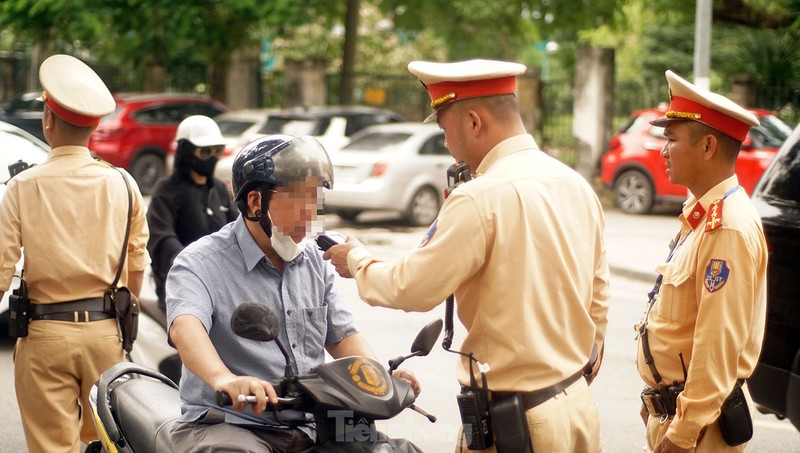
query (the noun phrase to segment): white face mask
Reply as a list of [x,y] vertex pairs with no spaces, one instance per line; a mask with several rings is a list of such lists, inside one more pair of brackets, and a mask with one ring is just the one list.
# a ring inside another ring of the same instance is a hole
[[272,232],[271,241],[272,247],[275,251],[285,262],[289,262],[298,256],[304,248],[305,238],[299,244],[294,242],[291,236],[282,233],[271,220],[272,226]]

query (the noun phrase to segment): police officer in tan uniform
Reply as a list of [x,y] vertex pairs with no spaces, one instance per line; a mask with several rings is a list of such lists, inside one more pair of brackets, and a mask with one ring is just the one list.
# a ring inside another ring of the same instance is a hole
[[102,371],[123,360],[124,356],[115,316],[104,309],[102,296],[114,279],[122,250],[128,213],[128,195],[124,178],[128,178],[132,192],[132,215],[127,257],[119,283],[138,296],[142,282],[143,270],[150,260],[146,252],[147,232],[142,198],[132,178],[107,164],[93,159],[88,148],[89,137],[102,116],[115,110],[115,101],[98,75],[79,59],[65,55],[56,55],[46,59],[39,70],[45,104],[42,122],[45,136],[52,148],[46,162],[23,171],[9,181],[0,208],[0,289],[7,291],[24,246],[24,278],[28,285],[32,307],[28,335],[17,340],[14,353],[16,392],[28,448],[31,453],[79,452],[81,440],[86,443],[97,437],[87,404],[90,389]]
[[[523,65],[499,61],[473,60],[454,63],[411,62],[408,69],[422,81],[430,96],[438,125],[444,130],[447,147],[456,159],[469,165],[473,178],[451,191],[421,245],[393,263],[374,258],[355,237],[325,253],[342,277],[355,276],[361,298],[371,305],[414,311],[429,311],[454,292],[458,317],[468,331],[460,351],[472,354],[482,364],[493,403],[520,394],[532,444],[536,452],[600,452],[599,416],[583,372],[594,348],[602,352],[609,306],[608,275],[603,238],[604,217],[600,202],[587,182],[570,168],[540,151],[532,136],[528,135],[520,118],[515,91],[516,76],[526,71]],[[463,387],[471,386],[470,372],[479,373],[478,365],[463,357],[456,376]],[[455,451],[467,451],[463,434]],[[599,360],[590,374],[598,371]]]
[[[637,368],[647,387],[642,394],[643,405],[642,416],[647,426],[648,447],[656,452],[706,452],[745,451],[749,411],[742,409],[720,415],[725,402],[745,401],[748,392],[742,382],[752,374],[761,349],[765,321],[767,249],[760,218],[734,172],[737,155],[749,129],[759,124],[756,117],[727,98],[698,88],[672,72],[667,70],[671,102],[665,117],[651,123],[665,127],[667,142],[662,151],[670,181],[688,188],[689,196],[679,217],[681,226],[665,263],[658,266],[659,276],[644,318],[637,328],[639,332]],[[731,433],[745,436],[732,442],[722,437],[727,425]],[[725,418],[733,420],[733,424],[719,423]]]

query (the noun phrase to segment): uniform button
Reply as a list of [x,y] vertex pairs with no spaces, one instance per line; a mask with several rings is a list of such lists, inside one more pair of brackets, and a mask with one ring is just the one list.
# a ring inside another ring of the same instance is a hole
[[292,343],[292,348],[295,349],[297,348],[297,344],[295,342],[293,345]]
[[287,315],[291,315],[292,311],[290,308],[288,311],[287,309]]

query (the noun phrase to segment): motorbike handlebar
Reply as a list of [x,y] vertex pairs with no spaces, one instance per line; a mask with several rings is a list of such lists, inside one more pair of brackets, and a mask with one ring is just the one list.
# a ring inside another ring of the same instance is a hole
[[[274,405],[267,400],[267,406],[275,410],[292,409],[296,409],[300,404],[300,399],[297,397],[278,397],[278,402]],[[217,404],[220,406],[231,406],[234,402],[228,393],[222,390],[216,390],[215,395]],[[249,404],[253,404],[257,402],[256,396],[252,395],[246,395],[240,394],[238,397],[239,402]]]

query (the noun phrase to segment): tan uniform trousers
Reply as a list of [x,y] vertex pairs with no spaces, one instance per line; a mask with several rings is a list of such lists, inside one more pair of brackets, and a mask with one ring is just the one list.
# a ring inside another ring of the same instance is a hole
[[[695,451],[697,453],[713,453],[720,452],[729,453],[744,452],[747,443],[733,447],[728,445],[722,437],[719,425],[716,421],[701,430],[698,439]],[[651,452],[666,434],[672,420],[671,418],[667,419],[662,423],[659,417],[649,416],[647,424],[647,437],[648,447]],[[746,383],[743,388],[751,414],[751,418],[755,421],[754,404],[751,398]]]
[[[534,452],[561,453],[593,453],[601,451],[599,420],[598,411],[591,393],[585,379],[580,379],[566,389],[549,400],[527,411],[526,414]],[[454,451],[464,453],[475,451],[467,449],[463,430],[459,430],[459,442]],[[496,453],[495,446],[480,451],[490,453]]]
[[14,352],[16,394],[29,453],[79,453],[81,440],[85,443],[98,438],[88,406],[88,398],[91,388],[101,373],[113,365],[125,360],[115,318],[91,322],[72,322],[41,320],[30,322],[28,336],[17,340]]

